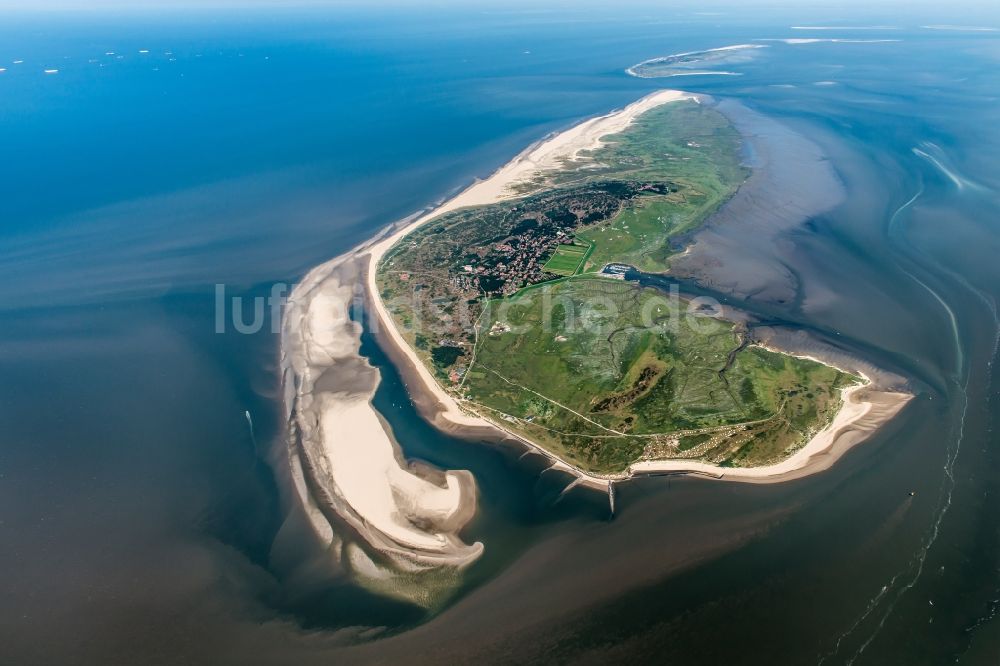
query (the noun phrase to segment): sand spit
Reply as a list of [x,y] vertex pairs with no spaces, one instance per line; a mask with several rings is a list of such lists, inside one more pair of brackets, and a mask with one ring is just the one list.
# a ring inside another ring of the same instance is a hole
[[[730,54],[735,55],[742,51],[751,51],[769,47],[763,44],[751,44],[747,43],[673,54],[651,58],[638,63],[627,68],[625,72],[630,75],[639,78],[666,78],[674,76],[719,74],[728,75],[742,75],[736,72],[712,70],[696,70],[692,68],[701,62],[684,62],[676,63],[676,59],[688,56],[704,56],[706,59],[719,54]],[[647,74],[642,71],[644,67],[660,64],[676,64],[677,70],[689,69],[693,70],[685,73],[675,72],[663,74]],[[732,62],[731,58],[726,62]]]
[[474,480],[469,472],[444,472],[406,464],[388,426],[369,403],[380,380],[379,371],[359,355],[361,327],[348,316],[363,285],[363,266],[354,255],[346,255],[314,269],[294,290],[285,313],[282,346],[291,439],[290,453],[296,489],[317,534],[329,546],[331,556],[362,584],[378,591],[430,607],[458,581],[457,574],[483,554],[482,543],[466,544],[456,535],[475,513],[476,493]]

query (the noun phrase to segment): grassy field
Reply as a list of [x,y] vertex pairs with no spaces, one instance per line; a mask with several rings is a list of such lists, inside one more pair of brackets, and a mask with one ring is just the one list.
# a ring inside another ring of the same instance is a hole
[[780,459],[805,442],[811,428],[831,417],[840,400],[837,389],[853,379],[828,366],[751,347],[741,348],[738,331],[732,323],[700,317],[676,316],[670,303],[658,292],[624,282],[583,276],[528,290],[489,310],[482,323],[475,361],[466,383],[467,397],[509,427],[541,443],[587,470],[613,473],[642,458],[687,457],[728,465],[760,464]]
[[593,245],[564,244],[558,246],[549,260],[544,264],[543,269],[547,272],[562,276],[571,276],[576,274],[582,266],[590,253]]
[[[595,243],[595,249],[588,263],[597,268],[613,261],[628,263],[648,272],[659,272],[667,270],[669,256],[677,251],[678,239],[696,228],[715,210],[731,196],[748,175],[747,169],[741,165],[739,134],[720,113],[692,101],[659,107],[642,116],[623,133],[605,138],[609,145],[595,153],[595,158],[617,177],[644,180],[654,177],[670,182],[676,191],[666,196],[647,198],[624,210],[614,219],[579,230],[578,239]],[[605,178],[609,175],[596,168],[586,178]]]
[[593,243],[594,249],[588,261],[587,269],[598,270],[607,263],[616,262],[628,263],[648,272],[661,272],[666,269],[668,256],[673,253],[669,241],[671,230],[677,226],[677,204],[662,200],[651,200],[624,211],[608,223],[594,226],[579,232],[579,238]]

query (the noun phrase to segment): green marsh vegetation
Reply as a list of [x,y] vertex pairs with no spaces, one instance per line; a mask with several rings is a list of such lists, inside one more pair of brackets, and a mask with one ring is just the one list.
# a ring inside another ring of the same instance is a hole
[[614,473],[641,459],[692,458],[720,464],[746,466],[776,462],[807,441],[808,436],[831,418],[840,404],[839,389],[857,380],[829,366],[745,344],[741,327],[730,322],[689,313],[684,304],[678,309],[663,293],[622,281],[583,276],[528,290],[489,309],[481,323],[474,363],[465,384],[467,399],[503,425],[539,443],[589,472]]

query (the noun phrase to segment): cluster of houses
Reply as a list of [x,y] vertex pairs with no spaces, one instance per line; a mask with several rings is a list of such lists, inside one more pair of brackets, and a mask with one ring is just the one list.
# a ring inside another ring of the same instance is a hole
[[548,279],[542,268],[544,263],[566,236],[564,231],[558,230],[553,234],[543,232],[552,230],[542,227],[537,232],[524,234],[517,239],[493,245],[479,262],[463,265],[460,272],[454,273],[450,279],[453,287],[466,292],[484,293],[489,296],[508,296],[528,284],[533,284]]

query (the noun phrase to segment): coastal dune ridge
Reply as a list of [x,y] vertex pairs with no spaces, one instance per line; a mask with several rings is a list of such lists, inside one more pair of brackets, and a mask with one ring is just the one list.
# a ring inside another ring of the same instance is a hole
[[[464,544],[457,535],[475,512],[475,482],[470,473],[416,468],[407,464],[387,425],[370,402],[379,380],[379,372],[360,356],[360,325],[348,316],[350,303],[367,302],[373,332],[404,378],[409,393],[423,416],[443,432],[477,439],[514,440],[543,454],[555,468],[575,474],[578,483],[606,490],[608,480],[661,471],[684,472],[734,481],[777,482],[826,469],[846,450],[864,439],[898,412],[912,395],[883,389],[871,382],[842,389],[842,406],[832,421],[785,461],[765,467],[727,468],[685,460],[635,462],[624,474],[605,476],[588,473],[480,414],[445,391],[402,336],[381,298],[375,276],[383,256],[406,235],[447,212],[526,196],[543,187],[545,175],[588,156],[609,135],[621,132],[643,113],[660,105],[682,100],[705,101],[701,96],[674,90],[660,90],[612,113],[584,121],[532,145],[490,176],[476,182],[432,210],[401,221],[355,249],[311,271],[293,291],[283,321],[282,356],[290,438],[289,454],[298,495],[318,534],[349,570],[374,588],[432,605],[434,594],[413,583],[415,575],[441,569],[459,571],[481,556],[483,544]],[[454,578],[435,581],[438,593],[454,585]]]

